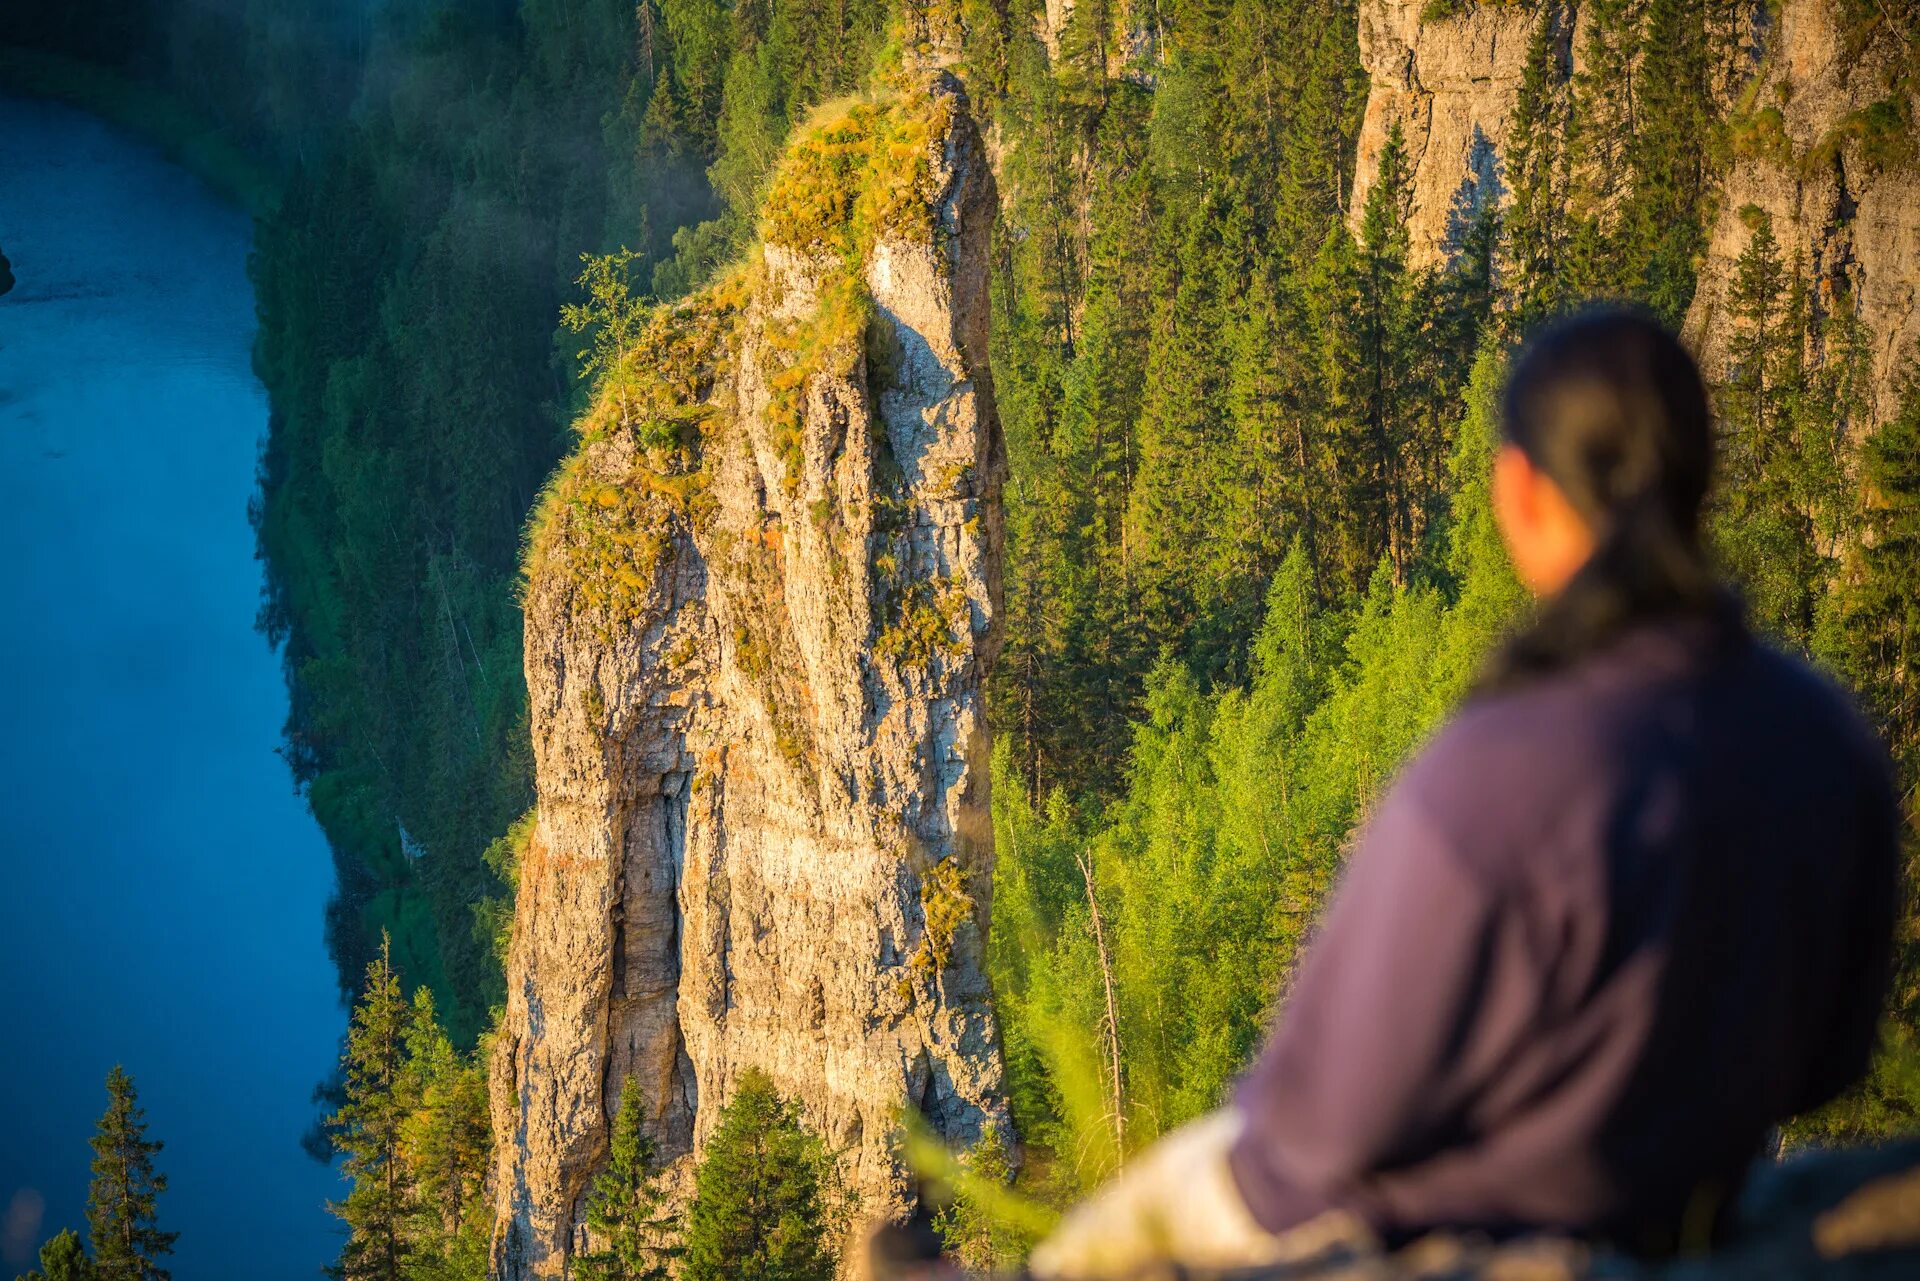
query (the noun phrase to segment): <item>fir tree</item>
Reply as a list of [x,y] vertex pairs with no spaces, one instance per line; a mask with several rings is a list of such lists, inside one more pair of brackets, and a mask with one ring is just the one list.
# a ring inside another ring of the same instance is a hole
[[403,1132],[410,1111],[405,1044],[411,1018],[392,964],[390,940],[383,938],[380,954],[368,965],[363,993],[353,1012],[344,1059],[346,1100],[330,1121],[343,1175],[353,1184],[346,1199],[329,1207],[348,1224],[348,1236],[333,1274],[343,1281],[402,1281],[412,1254],[408,1225],[412,1191],[403,1151]]
[[674,1224],[664,1209],[654,1161],[654,1147],[644,1128],[645,1100],[637,1075],[629,1074],[623,1083],[618,1107],[610,1130],[608,1165],[592,1184],[587,1204],[587,1223],[595,1248],[573,1260],[573,1274],[585,1281],[667,1281],[671,1274],[668,1264],[671,1253],[663,1242]]
[[683,1281],[831,1281],[835,1274],[839,1214],[832,1160],[820,1139],[804,1127],[793,1104],[781,1097],[765,1074],[749,1068],[723,1111],[695,1177],[695,1196],[688,1212],[681,1275]]
[[1510,332],[1522,335],[1566,306],[1563,275],[1567,237],[1566,203],[1568,180],[1566,157],[1570,95],[1567,83],[1571,21],[1561,0],[1543,4],[1533,25],[1511,129],[1507,174],[1512,204],[1505,218],[1506,256],[1510,281],[1506,306]]
[[406,1061],[397,1095],[410,1109],[401,1124],[402,1152],[410,1191],[408,1236],[416,1253],[434,1261],[451,1276],[477,1276],[486,1270],[487,1224],[481,1194],[489,1151],[488,1101],[484,1068],[458,1054],[438,1022],[430,987],[417,988],[405,1034]]
[[1916,673],[1916,654],[1920,652],[1920,594],[1913,589],[1920,580],[1920,375],[1909,372],[1896,415],[1867,439],[1860,456],[1860,481],[1866,496],[1860,534],[1823,625],[1821,651],[1837,664],[1874,711],[1907,779],[1920,767],[1920,673]]
[[962,1159],[967,1175],[965,1183],[953,1190],[951,1200],[934,1215],[934,1226],[943,1239],[948,1257],[969,1273],[986,1274],[1011,1271],[1019,1266],[1030,1243],[975,1192],[975,1188],[998,1189],[1013,1179],[1005,1137],[991,1121]]
[[1715,523],[1718,545],[1730,568],[1745,587],[1756,617],[1780,636],[1801,647],[1809,640],[1814,603],[1827,576],[1813,521],[1820,481],[1814,456],[1802,450],[1796,428],[1819,431],[1795,411],[1805,403],[1806,294],[1780,256],[1769,216],[1751,205],[1742,213],[1751,233],[1729,292],[1728,374],[1719,396],[1722,428],[1721,477]]
[[160,1258],[171,1253],[177,1234],[157,1229],[157,1196],[168,1188],[166,1176],[154,1171],[153,1158],[164,1146],[161,1141],[147,1139],[145,1112],[138,1105],[134,1082],[121,1066],[115,1066],[106,1079],[109,1103],[90,1142],[94,1152],[87,1215],[94,1274],[104,1281],[168,1281],[170,1273],[160,1266]]
[[92,1260],[87,1256],[78,1233],[67,1228],[41,1246],[38,1255],[40,1268],[22,1275],[16,1281],[95,1281],[96,1275]]

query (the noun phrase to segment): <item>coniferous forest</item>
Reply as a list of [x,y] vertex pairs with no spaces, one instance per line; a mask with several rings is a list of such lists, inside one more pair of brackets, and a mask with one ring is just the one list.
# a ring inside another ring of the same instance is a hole
[[[693,291],[742,254],[787,135],[901,56],[902,32],[944,23],[997,169],[991,364],[1007,451],[1004,646],[991,686],[995,849],[989,964],[1027,1195],[1056,1205],[1093,1186],[1151,1138],[1214,1107],[1255,1050],[1360,823],[1400,762],[1468,691],[1484,654],[1529,608],[1495,533],[1487,496],[1501,380],[1514,348],[1541,324],[1594,297],[1636,300],[1676,329],[1687,319],[1730,165],[1780,142],[1766,108],[1742,93],[1750,9],[1724,0],[1587,0],[1528,2],[1530,42],[1498,183],[1463,197],[1440,262],[1415,253],[1408,231],[1413,159],[1395,127],[1354,195],[1367,86],[1357,0],[390,0],[350,9],[310,0],[177,7],[162,0],[82,0],[0,23],[5,40],[103,64],[182,94],[276,175],[277,195],[257,223],[258,366],[274,415],[253,518],[269,579],[260,624],[287,648],[289,762],[333,846],[340,881],[328,935],[355,1012],[325,1131],[353,1180],[342,1277],[470,1277],[484,1274],[485,1059],[533,790],[519,592],[527,519],[594,389],[581,336]],[[1724,294],[1714,546],[1760,627],[1845,680],[1891,744],[1907,804],[1920,777],[1920,706],[1908,649],[1920,632],[1920,375],[1875,401],[1871,347],[1844,287],[1784,247],[1767,212],[1746,208],[1744,248]],[[611,1164],[589,1199],[603,1248],[580,1275],[712,1277],[755,1250],[767,1277],[832,1276],[829,1239],[842,1207],[829,1158],[765,1080],[745,1084],[701,1170],[692,1209],[672,1226],[632,1102],[613,1121]],[[1865,1087],[1790,1129],[1789,1144],[1879,1138],[1920,1120],[1920,958],[1907,927],[1879,1062]],[[1883,169],[1914,166],[1920,18],[1908,7],[1836,0],[1848,38],[1891,59],[1886,102],[1835,145]],[[1022,1236],[964,1196],[940,1220],[963,1257],[983,1266],[1016,1260]],[[754,1235],[764,1192],[792,1222],[775,1243]],[[1011,1171],[1000,1136],[965,1159],[998,1177]]]

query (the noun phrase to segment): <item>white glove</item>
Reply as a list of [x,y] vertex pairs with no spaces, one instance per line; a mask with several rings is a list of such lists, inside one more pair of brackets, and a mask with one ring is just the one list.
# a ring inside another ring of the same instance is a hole
[[1031,1275],[1051,1281],[1124,1278],[1153,1264],[1174,1263],[1187,1267],[1221,1270],[1269,1265],[1312,1257],[1336,1245],[1372,1249],[1372,1237],[1354,1217],[1334,1212],[1277,1236],[1256,1223],[1242,1196],[1228,1164],[1228,1153],[1245,1125],[1238,1111],[1229,1108],[1211,1113],[1167,1135],[1130,1163],[1121,1175],[1069,1212],[1055,1232],[1035,1249],[1028,1264]]

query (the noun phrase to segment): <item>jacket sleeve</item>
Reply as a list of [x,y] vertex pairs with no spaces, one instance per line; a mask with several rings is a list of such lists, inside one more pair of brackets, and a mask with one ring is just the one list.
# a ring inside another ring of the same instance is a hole
[[1529,943],[1520,897],[1464,862],[1403,786],[1391,793],[1355,851],[1319,935],[1309,948],[1272,1039],[1240,1088],[1236,1101],[1247,1123],[1230,1156],[1234,1177],[1255,1219],[1276,1233],[1331,1209],[1350,1211],[1382,1231],[1393,1228],[1393,1214],[1372,1185],[1375,1176],[1472,1137],[1470,1110],[1477,1093],[1535,1018],[1546,977]]

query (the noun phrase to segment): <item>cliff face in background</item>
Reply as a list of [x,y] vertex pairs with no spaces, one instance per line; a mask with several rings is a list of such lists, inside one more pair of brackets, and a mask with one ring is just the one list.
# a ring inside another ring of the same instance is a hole
[[[1743,141],[1735,143],[1686,328],[1712,377],[1724,372],[1726,357],[1725,299],[1750,232],[1742,213],[1751,204],[1771,214],[1782,257],[1822,284],[1816,306],[1847,282],[1873,346],[1877,419],[1891,412],[1891,388],[1920,334],[1920,173],[1896,164],[1873,164],[1863,151],[1863,114],[1886,90],[1885,68],[1872,52],[1848,47],[1831,0],[1782,0],[1776,24],[1756,6],[1744,58],[1727,85],[1725,112],[1739,116]],[[1404,130],[1411,170],[1410,261],[1420,267],[1445,260],[1449,229],[1474,200],[1507,197],[1503,177],[1510,127],[1538,5],[1471,5],[1450,17],[1422,19],[1424,0],[1366,0],[1360,17],[1360,47],[1371,81],[1350,208],[1356,225],[1389,130],[1397,120]],[[1582,73],[1592,6],[1575,4],[1561,69],[1576,80]]]
[[1389,132],[1396,122],[1402,126],[1411,174],[1411,204],[1407,220],[1410,265],[1424,267],[1445,259],[1449,230],[1468,200],[1503,197],[1500,175],[1514,102],[1520,86],[1535,10],[1527,5],[1473,6],[1450,18],[1423,22],[1424,0],[1364,0],[1359,17],[1360,52],[1371,81],[1358,146],[1350,211],[1357,228]]
[[1709,369],[1724,368],[1726,332],[1723,314],[1736,263],[1751,234],[1741,212],[1751,205],[1770,213],[1784,262],[1800,261],[1815,285],[1815,307],[1830,305],[1840,285],[1849,286],[1873,356],[1875,421],[1882,421],[1894,411],[1893,390],[1906,361],[1920,353],[1920,170],[1873,164],[1855,135],[1869,106],[1885,92],[1885,73],[1878,56],[1849,47],[1836,20],[1833,0],[1785,0],[1776,27],[1765,33],[1747,116],[1754,142],[1736,149],[1686,328]]
[[743,1069],[762,1068],[827,1138],[866,1211],[898,1216],[910,1208],[909,1180],[890,1140],[898,1106],[916,1105],[954,1144],[1005,1118],[1000,1055],[981,963],[992,863],[983,685],[998,643],[1003,455],[987,367],[988,239],[997,197],[959,83],[941,74],[877,103],[855,104],[800,135],[777,175],[756,260],[685,305],[655,319],[549,492],[535,523],[526,596],[526,663],[538,784],[538,818],[523,857],[505,1019],[492,1062],[496,1276],[556,1277],[583,1237],[583,1193],[606,1154],[606,1124],[629,1073],[642,1077],[654,1137],[682,1180]]

